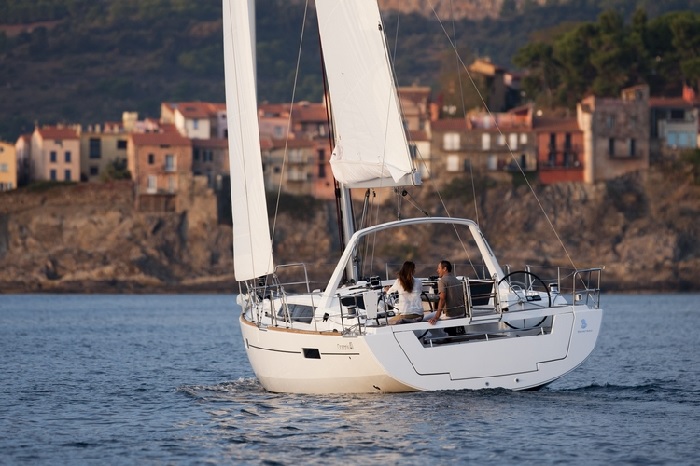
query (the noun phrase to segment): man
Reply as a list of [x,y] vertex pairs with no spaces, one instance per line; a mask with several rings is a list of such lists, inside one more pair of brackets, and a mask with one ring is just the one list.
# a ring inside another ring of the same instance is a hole
[[428,321],[434,325],[441,317],[444,311],[445,319],[464,317],[466,313],[464,290],[462,283],[452,273],[452,266],[450,262],[446,260],[442,260],[437,267],[439,300],[436,312],[428,316]]

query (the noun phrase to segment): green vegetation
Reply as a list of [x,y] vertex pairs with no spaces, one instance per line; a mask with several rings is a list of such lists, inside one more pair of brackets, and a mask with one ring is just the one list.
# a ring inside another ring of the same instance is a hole
[[700,149],[695,149],[686,151],[682,155],[682,161],[690,166],[692,175],[693,181],[696,185],[700,185]]
[[46,192],[59,187],[76,185],[76,182],[52,181],[39,181],[31,184],[27,186],[22,188],[28,192],[39,193]]
[[131,180],[131,172],[127,168],[127,161],[124,159],[116,159],[110,164],[105,169],[100,176],[101,181],[106,182],[113,180]]
[[650,22],[644,10],[635,11],[629,24],[625,24],[621,14],[613,10],[604,11],[595,22],[581,23],[528,44],[517,52],[513,61],[519,66],[530,70],[524,81],[524,90],[529,97],[546,107],[562,106],[573,107],[580,98],[588,92],[600,96],[617,96],[624,87],[644,83],[650,85],[652,95],[679,95],[684,82],[697,89],[700,81],[700,15],[689,11],[668,13]]
[[[0,0],[0,86],[3,111],[0,115],[0,140],[14,141],[20,134],[32,131],[35,124],[72,123],[92,124],[120,119],[123,111],[138,111],[142,117],[159,117],[161,101],[224,101],[221,0]],[[442,53],[455,44],[464,62],[476,56],[489,56],[494,63],[510,68],[512,55],[531,40],[545,50],[528,49],[531,58],[517,62],[535,71],[527,89],[534,97],[540,86],[552,101],[572,101],[594,80],[599,88],[612,92],[621,84],[618,72],[631,70],[633,78],[654,71],[654,89],[664,89],[679,85],[668,78],[675,73],[686,78],[700,74],[695,15],[683,12],[644,22],[637,17],[621,30],[622,18],[630,18],[636,5],[644,5],[650,19],[672,10],[700,11],[700,0],[623,1],[573,0],[568,2],[552,1],[542,8],[531,1],[524,4],[521,10],[496,20],[450,22],[413,14],[384,13],[385,29],[400,86],[418,83],[441,90],[445,74],[461,67],[454,53]],[[303,42],[300,35],[304,18],[304,1],[295,0],[260,0],[256,1],[257,24],[258,92],[260,101],[283,102],[291,101],[297,58],[300,62],[295,100],[320,101],[323,91],[314,11],[307,11]],[[560,54],[573,59],[588,49],[576,48],[578,38],[592,41],[588,46],[613,47],[586,63],[579,83],[575,70],[562,74]],[[634,44],[648,55],[638,69],[629,65],[628,49],[619,49],[619,42]],[[614,9],[614,14],[605,13],[605,23],[579,23],[596,19],[603,7]],[[468,82],[466,108],[479,104]],[[549,46],[553,55],[559,42],[568,46],[548,60]],[[440,91],[436,99],[444,100],[450,96]]]

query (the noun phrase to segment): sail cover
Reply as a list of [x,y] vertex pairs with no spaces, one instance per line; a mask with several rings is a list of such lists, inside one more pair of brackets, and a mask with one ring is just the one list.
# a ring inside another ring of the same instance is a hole
[[335,145],[330,161],[335,178],[347,187],[372,187],[414,184],[413,167],[406,139],[390,62],[387,53],[383,28],[376,0],[315,0],[335,133]]
[[248,280],[271,273],[273,269],[272,246],[268,223],[262,167],[257,110],[255,60],[255,27],[254,0],[223,0],[224,58],[228,129],[229,156],[231,177],[231,202],[232,206],[234,271],[237,281]]

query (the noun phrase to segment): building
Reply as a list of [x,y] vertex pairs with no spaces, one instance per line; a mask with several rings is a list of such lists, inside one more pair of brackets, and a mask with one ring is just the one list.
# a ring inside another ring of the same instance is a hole
[[550,184],[564,182],[584,182],[584,167],[583,132],[579,127],[577,118],[573,117],[558,118],[554,117],[535,117],[533,125],[537,140],[539,181],[544,184]]
[[263,160],[263,169],[265,188],[268,192],[277,192],[278,188],[283,192],[295,195],[305,195],[314,196],[314,191],[317,165],[316,154],[316,146],[314,141],[305,139],[290,139],[286,140],[276,139],[268,139],[263,146],[262,152]]
[[470,112],[465,119],[443,119],[432,122],[432,132],[433,176],[439,176],[442,182],[449,182],[451,178],[466,172],[489,173],[493,175],[506,172],[521,171],[531,172],[537,169],[536,139],[532,127],[532,107],[527,105],[502,113]]
[[221,176],[230,176],[230,168],[228,145],[228,141],[225,139],[195,139],[191,140],[193,153],[192,158],[192,167],[194,176],[205,176],[209,187],[214,188],[218,185],[218,181]]
[[18,184],[18,175],[16,149],[14,144],[0,141],[0,191],[9,191],[17,188]]
[[677,158],[681,151],[698,148],[698,121],[700,103],[696,100],[693,90],[685,86],[682,98],[649,98],[650,118],[650,124],[651,154],[657,158]]
[[30,165],[29,169],[30,175],[30,181],[54,181],[75,182],[80,181],[80,139],[78,129],[58,126],[49,126],[41,128],[37,127],[33,133],[30,145]]
[[15,144],[16,155],[17,159],[18,186],[26,186],[30,181],[31,150],[32,133],[21,134],[20,136]]
[[182,136],[192,139],[225,139],[227,135],[226,108],[225,103],[185,102],[181,103],[161,103],[161,123],[166,124],[172,124]]
[[81,181],[99,181],[109,166],[120,163],[126,164],[127,159],[128,135],[122,123],[107,123],[103,126],[99,125],[89,125],[80,131],[80,151]]
[[583,174],[583,181],[590,184],[615,178],[629,172],[648,170],[650,149],[649,86],[643,85],[624,89],[620,99],[600,98],[593,96],[586,97],[578,104],[577,111],[578,124],[583,132],[584,163]]
[[132,133],[128,139],[127,154],[127,168],[131,173],[134,182],[137,206],[140,210],[169,211],[183,211],[193,174],[192,144],[190,140],[182,135],[171,125],[163,125],[161,132],[153,133]]

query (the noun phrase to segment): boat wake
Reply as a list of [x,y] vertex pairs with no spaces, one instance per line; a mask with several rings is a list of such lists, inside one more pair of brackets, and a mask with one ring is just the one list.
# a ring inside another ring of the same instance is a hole
[[224,382],[214,385],[184,385],[180,386],[175,390],[195,399],[202,400],[211,401],[216,398],[229,398],[233,394],[239,395],[245,393],[262,393],[265,391],[255,377],[242,377],[234,381]]

